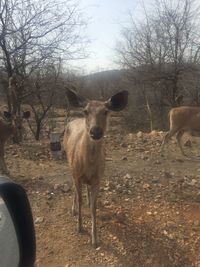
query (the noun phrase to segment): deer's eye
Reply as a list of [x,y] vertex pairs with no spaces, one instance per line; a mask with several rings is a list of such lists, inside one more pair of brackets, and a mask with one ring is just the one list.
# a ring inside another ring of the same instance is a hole
[[87,116],[88,116],[89,113],[88,110],[84,109],[86,110],[83,110],[83,111],[86,117]]

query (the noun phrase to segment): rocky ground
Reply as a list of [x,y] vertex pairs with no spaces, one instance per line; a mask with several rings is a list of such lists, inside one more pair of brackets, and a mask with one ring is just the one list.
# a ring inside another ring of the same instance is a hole
[[48,139],[40,142],[26,141],[20,146],[14,145],[7,145],[6,159],[12,178],[17,182],[24,186],[27,191],[31,205],[35,224],[37,243],[37,254],[36,267],[94,267],[98,266],[131,267],[200,267],[200,167],[199,163],[200,147],[200,139],[196,138],[192,139],[192,143],[188,142],[184,148],[190,158],[182,157],[175,141],[170,143],[164,157],[160,157],[159,150],[163,133],[154,132],[150,134],[109,135],[106,140],[108,149],[107,149],[106,172],[101,184],[98,202],[98,225],[99,245],[97,249],[92,248],[90,238],[90,231],[91,223],[89,209],[85,203],[83,211],[84,225],[86,232],[82,236],[76,233],[76,218],[71,216],[71,208],[72,196],[70,175],[65,158],[58,161],[50,160]]

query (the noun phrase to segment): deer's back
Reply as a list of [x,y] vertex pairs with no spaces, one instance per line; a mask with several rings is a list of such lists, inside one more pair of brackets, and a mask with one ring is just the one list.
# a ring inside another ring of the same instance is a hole
[[171,127],[182,128],[195,130],[200,131],[200,107],[191,107],[184,106],[180,107],[174,108],[170,111],[170,121]]

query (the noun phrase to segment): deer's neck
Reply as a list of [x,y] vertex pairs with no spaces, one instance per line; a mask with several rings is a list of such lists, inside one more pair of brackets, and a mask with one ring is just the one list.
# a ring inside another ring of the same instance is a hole
[[87,132],[85,132],[84,137],[84,141],[86,153],[86,158],[87,156],[88,160],[92,162],[99,159],[99,157],[101,157],[103,146],[103,141],[102,139],[97,141],[91,139]]

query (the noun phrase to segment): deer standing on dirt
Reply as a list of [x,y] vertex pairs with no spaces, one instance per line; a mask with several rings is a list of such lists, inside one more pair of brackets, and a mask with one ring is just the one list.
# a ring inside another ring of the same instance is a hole
[[[9,173],[5,161],[4,157],[5,155],[5,144],[9,137],[14,136],[17,134],[17,126],[15,123],[15,122],[12,117],[11,113],[4,111],[4,117],[10,122],[4,122],[0,120],[0,166],[3,172],[3,173],[7,174]],[[30,112],[28,111],[23,113],[22,118],[27,118],[30,116]]]
[[181,107],[172,108],[169,113],[170,126],[170,130],[166,134],[164,137],[161,148],[161,154],[163,153],[165,144],[169,141],[170,138],[176,134],[176,136],[177,142],[182,154],[186,156],[185,152],[183,150],[181,143],[181,138],[185,132],[190,132],[191,135],[195,135],[200,136],[200,107],[181,106]]
[[128,99],[128,91],[123,91],[118,93],[113,96],[106,102],[98,101],[92,101],[84,102],[82,98],[74,91],[67,89],[67,95],[70,104],[75,107],[84,107],[83,111],[85,115],[84,118],[78,118],[68,123],[65,129],[63,144],[72,173],[74,188],[74,195],[72,209],[72,214],[75,215],[77,206],[78,204],[78,232],[83,232],[81,211],[82,205],[82,184],[86,184],[88,191],[88,200],[91,211],[92,223],[92,245],[97,248],[96,219],[96,208],[97,196],[99,189],[100,178],[103,176],[105,165],[105,149],[103,139],[107,124],[107,119],[109,111],[121,111],[126,107]]

